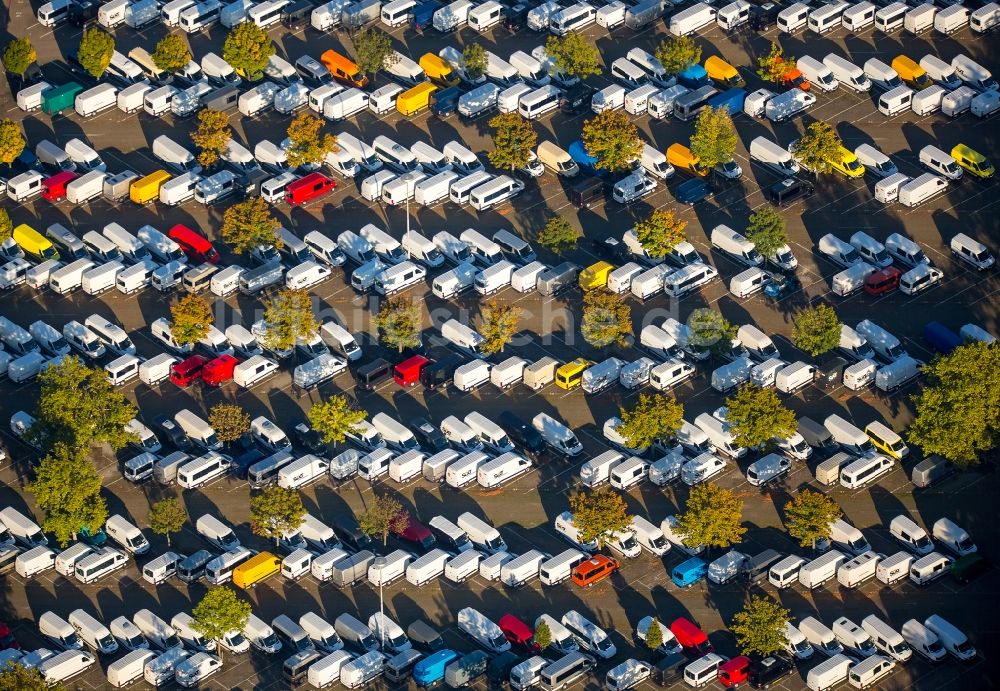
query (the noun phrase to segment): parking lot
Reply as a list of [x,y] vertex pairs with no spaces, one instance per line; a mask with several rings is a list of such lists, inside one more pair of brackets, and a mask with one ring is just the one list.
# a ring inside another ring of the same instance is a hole
[[[955,329],[970,322],[998,334],[998,277],[954,262],[947,241],[963,231],[997,251],[1000,203],[995,181],[960,180],[944,195],[914,209],[884,205],[873,198],[874,177],[849,180],[834,173],[819,179],[815,196],[783,211],[803,288],[776,303],[759,295],[739,301],[725,287],[743,268],[712,250],[708,234],[720,222],[740,231],[776,176],[748,159],[749,141],[763,133],[785,146],[814,118],[832,123],[848,148],[874,143],[909,176],[923,172],[916,153],[928,142],[947,150],[961,141],[997,162],[997,120],[906,114],[890,119],[878,112],[871,97],[842,89],[818,98],[804,117],[780,124],[736,116],[742,179],[717,185],[713,198],[694,207],[676,205],[672,191],[684,177],[679,174],[638,203],[579,209],[568,201],[563,182],[548,172],[507,205],[479,214],[448,202],[435,208],[371,206],[359,193],[360,182],[339,180],[336,194],[309,208],[273,207],[278,219],[298,236],[317,229],[331,236],[374,222],[399,238],[409,225],[425,234],[512,228],[531,242],[549,217],[560,213],[586,237],[567,258],[583,267],[597,261],[587,240],[621,234],[654,208],[673,208],[688,222],[687,239],[718,268],[721,279],[682,300],[631,301],[635,330],[670,315],[682,321],[697,307],[714,306],[733,324],[753,323],[774,338],[784,360],[809,359],[790,343],[792,315],[805,305],[828,299],[846,325],[870,318],[899,337],[910,354],[925,361],[934,355],[920,334],[932,319]],[[649,613],[666,622],[683,615],[700,624],[722,655],[740,654],[727,626],[748,595],[742,584],[698,585],[679,591],[668,573],[683,558],[671,550],[662,561],[646,554],[626,562],[613,578],[585,591],[570,583],[544,588],[536,581],[515,591],[477,576],[457,586],[443,579],[418,588],[402,580],[384,589],[385,611],[402,625],[424,617],[459,651],[473,648],[454,626],[457,610],[471,605],[495,619],[508,612],[532,623],[543,611],[556,617],[575,608],[609,630],[620,654],[586,682],[598,686],[606,669],[629,657],[648,658],[634,643],[635,624]],[[474,392],[403,390],[390,380],[373,392],[356,391],[349,372],[311,392],[296,391],[289,368],[251,391],[230,383],[217,390],[131,383],[123,388],[146,420],[187,407],[201,412],[222,401],[239,403],[253,416],[265,414],[289,432],[311,404],[332,393],[346,392],[371,414],[384,411],[405,422],[422,415],[433,421],[478,410],[491,418],[508,409],[525,419],[545,411],[573,427],[591,458],[606,449],[600,426],[639,396],[618,386],[591,397],[550,386],[535,392],[521,385],[502,392],[489,385]],[[907,461],[876,484],[858,491],[820,486],[813,477],[814,462],[796,462],[784,482],[761,492],[732,461],[718,482],[744,499],[745,554],[772,547],[785,554],[803,552],[783,529],[781,508],[804,485],[829,492],[879,553],[899,551],[886,528],[891,517],[905,513],[927,527],[947,516],[969,530],[982,553],[992,558],[1000,539],[992,514],[999,483],[992,462],[923,490],[915,490],[908,473],[922,455],[916,448]],[[897,629],[905,620],[939,613],[967,633],[980,654],[975,663],[961,665],[950,658],[936,667],[914,657],[877,688],[890,689],[991,688],[1000,648],[1000,628],[985,609],[1000,593],[1000,575],[992,571],[964,587],[947,578],[921,589],[906,581],[889,588],[874,580],[852,591],[830,583],[814,591],[761,587],[791,610],[794,621],[813,614],[823,621],[879,613]],[[567,547],[551,525],[578,486],[580,460],[548,463],[497,491],[455,490],[419,479],[403,487],[385,478],[375,488],[357,477],[338,485],[327,478],[302,492],[309,513],[321,519],[364,510],[375,491],[392,493],[420,520],[472,511],[497,526],[515,554],[534,548],[554,555]],[[26,650],[43,646],[35,619],[47,609],[62,614],[83,606],[103,621],[147,607],[167,618],[198,603],[206,584],[186,585],[175,579],[153,588],[134,565],[87,587],[50,571],[27,582],[10,572],[0,582],[0,620],[9,622]],[[719,53],[746,76],[749,91],[763,86],[753,67],[774,39],[791,55],[821,58],[832,50],[860,64],[870,57],[967,54],[997,73],[996,37],[982,38],[966,29],[953,35],[813,34],[725,34],[715,25],[697,36],[704,57]],[[830,293],[830,278],[841,270],[816,252],[818,238],[829,232],[845,239],[859,229],[880,240],[897,231],[917,241],[946,276],[943,283],[912,298],[896,292],[876,299],[861,292],[843,300]],[[22,120],[27,141],[86,137],[114,172],[130,169],[144,175],[161,167],[149,152],[153,138],[166,133],[185,145],[195,122],[108,110],[89,119],[22,112],[3,88],[0,117]],[[0,313],[25,327],[39,317],[57,326],[96,312],[123,324],[144,357],[163,351],[148,333],[151,321],[169,314],[170,297],[148,290],[136,296],[38,293],[24,286],[0,298]],[[219,228],[225,207],[110,204],[102,200],[80,207],[36,199],[23,205],[3,200],[13,220],[40,229],[59,221],[79,234],[114,221],[133,231],[146,223],[164,230],[178,222],[202,230],[224,254],[223,263],[243,262],[220,243]],[[603,359],[620,351],[596,352],[579,335],[582,301],[578,290],[551,298],[505,290],[497,299],[524,308],[520,332],[503,356]],[[379,590],[364,582],[342,590],[306,577],[296,583],[275,577],[246,593],[260,618],[314,611],[331,620],[344,611],[365,619],[379,608]],[[380,118],[367,111],[327,128],[370,140],[382,133],[407,146],[422,139],[438,147],[455,138],[484,158],[491,145],[486,121],[439,120],[426,112],[407,119],[394,112]],[[786,401],[797,413],[820,420],[835,411],[861,427],[881,417],[898,432],[911,421],[913,384],[892,395],[811,386]],[[181,495],[192,521],[175,540],[174,550],[188,554],[202,547],[192,522],[206,512],[234,524],[241,542],[264,550],[268,544],[250,533],[247,483],[231,478]],[[542,44],[546,36],[526,30],[481,35],[466,27],[453,37],[401,27],[390,32],[398,50],[416,59],[424,52],[476,42],[502,56]],[[48,80],[67,81],[72,75],[57,62],[79,41],[79,29],[41,27],[26,0],[9,0],[7,34],[31,37]],[[352,291],[348,274],[335,269],[335,277],[310,291],[320,321],[335,318],[371,345],[376,298]],[[129,484],[120,474],[118,458],[95,451],[111,513],[123,513],[145,529],[149,504],[181,489]],[[281,659],[227,655],[224,671],[205,682],[204,689],[281,689]],[[641,32],[590,26],[585,33],[600,48],[605,66],[635,45],[652,52],[667,32],[662,21]],[[433,297],[427,284],[407,293],[425,302],[424,327],[430,345],[441,323],[452,316],[475,327],[480,305],[474,294],[447,301]],[[280,54],[290,60],[331,48],[351,54],[346,32],[270,29]],[[629,508],[655,523],[684,509],[686,487],[660,488],[647,483],[627,492]],[[282,140],[290,118],[271,112],[251,121],[234,112],[229,121],[248,149],[261,139]],[[723,403],[709,384],[710,367],[675,391],[688,420]],[[39,515],[24,488],[27,464],[0,468],[0,504]],[[694,123],[636,118],[645,139],[661,151],[674,142],[688,143]],[[215,304],[216,325],[249,324],[262,316],[261,301],[236,294]],[[536,123],[540,141],[551,138],[565,148],[577,138],[589,112],[571,117],[560,113]],[[3,382],[0,418],[35,405],[38,385]],[[157,24],[141,32],[119,27],[117,51],[154,46],[166,29]],[[188,37],[196,60],[210,50],[220,54],[225,31],[219,27]],[[773,688],[800,689],[819,654]],[[81,688],[105,688],[107,678],[97,668],[72,681]],[[3,442],[16,460],[32,452],[7,435]],[[154,556],[166,550],[166,541],[146,530]],[[607,74],[587,80],[598,89],[612,82]],[[540,249],[539,258],[550,265],[563,260]],[[633,361],[640,353],[628,348],[620,356]]]

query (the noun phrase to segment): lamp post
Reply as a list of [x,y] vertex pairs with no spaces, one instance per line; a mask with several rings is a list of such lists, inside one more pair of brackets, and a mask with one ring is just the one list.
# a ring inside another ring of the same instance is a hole
[[383,556],[377,556],[374,561],[373,564],[379,574],[379,588],[380,610],[379,625],[380,649],[384,649],[384,637],[385,633],[384,616],[383,581],[381,571],[387,563],[387,559]]

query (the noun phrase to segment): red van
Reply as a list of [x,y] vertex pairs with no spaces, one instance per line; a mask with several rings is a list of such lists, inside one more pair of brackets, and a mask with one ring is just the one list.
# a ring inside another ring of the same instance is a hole
[[200,379],[205,365],[207,361],[204,357],[197,355],[193,355],[182,361],[171,366],[169,378],[176,385],[183,388],[188,386]]
[[865,292],[873,296],[877,296],[885,294],[897,288],[900,282],[901,273],[896,267],[889,267],[875,272],[866,277],[864,287]]
[[670,625],[671,631],[683,649],[684,654],[691,659],[696,659],[715,651],[713,645],[709,642],[705,633],[696,625],[685,618],[681,617],[674,620]]
[[209,361],[204,365],[201,375],[202,380],[207,386],[216,387],[232,379],[233,371],[239,360],[233,356],[227,354],[215,358]]
[[42,181],[42,197],[49,201],[56,202],[66,196],[66,186],[79,176],[73,171],[61,171]]
[[618,561],[605,555],[597,554],[592,558],[577,565],[571,572],[571,578],[579,587],[589,587],[611,576],[620,566]]
[[182,224],[178,224],[169,229],[168,236],[177,243],[190,261],[196,265],[207,262],[213,264],[217,264],[221,258],[220,254],[208,240],[197,232]]
[[721,664],[718,669],[718,678],[724,687],[733,689],[749,679],[750,659],[745,656],[738,656]]
[[286,188],[286,202],[291,205],[303,205],[334,191],[337,182],[320,173],[313,172],[289,184]]
[[419,382],[421,370],[432,361],[420,355],[413,355],[395,366],[393,373],[393,377],[396,383],[402,386],[413,386]]
[[540,654],[541,650],[538,645],[533,642],[533,630],[524,622],[515,616],[508,613],[500,618],[498,624],[505,637],[515,650],[532,655]]
[[398,538],[421,548],[424,552],[428,551],[434,547],[436,540],[428,527],[411,516],[408,516],[408,522],[406,527],[402,532],[396,533]]

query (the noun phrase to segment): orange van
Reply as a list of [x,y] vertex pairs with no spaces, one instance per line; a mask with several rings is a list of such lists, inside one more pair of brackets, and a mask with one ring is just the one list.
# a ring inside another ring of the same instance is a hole
[[348,58],[331,49],[329,49],[321,55],[320,60],[332,74],[336,80],[349,86],[360,88],[364,88],[368,82],[367,76],[362,73],[358,65]]
[[580,564],[573,569],[571,575],[573,581],[580,587],[588,587],[603,580],[608,577],[618,569],[620,565],[618,561],[610,557],[601,554],[597,554],[592,558]]

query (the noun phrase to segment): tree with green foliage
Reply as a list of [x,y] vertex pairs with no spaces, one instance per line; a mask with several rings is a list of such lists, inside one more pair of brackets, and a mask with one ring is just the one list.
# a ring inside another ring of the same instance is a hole
[[487,355],[502,353],[506,345],[510,343],[517,331],[520,318],[523,310],[516,305],[500,303],[494,298],[480,309],[481,323],[477,330],[483,338],[483,342],[480,346],[480,350]]
[[180,532],[188,519],[188,515],[180,501],[174,497],[167,497],[154,503],[149,510],[147,518],[151,529],[155,534],[166,536],[168,548],[171,544],[171,535]]
[[397,500],[387,495],[375,495],[367,508],[357,516],[359,530],[371,539],[379,539],[385,547],[390,533],[399,534],[405,531],[409,524],[409,514]]
[[543,618],[534,629],[532,640],[538,647],[540,652],[542,652],[550,646],[552,642],[552,635],[551,630],[546,621]]
[[45,514],[41,527],[46,532],[53,533],[61,547],[65,547],[71,540],[76,540],[80,531],[85,528],[95,531],[103,525],[108,516],[107,505],[101,494],[101,479],[83,450],[63,443],[56,443],[42,459],[36,471],[34,480],[26,489],[33,495],[38,506]]
[[310,294],[306,290],[283,289],[266,301],[264,305],[264,320],[267,325],[267,331],[260,341],[263,346],[274,351],[287,350],[293,348],[298,341],[308,342],[315,337],[319,329],[319,325],[314,314]]
[[587,154],[597,159],[595,166],[613,173],[626,170],[632,167],[639,158],[642,152],[643,143],[639,136],[637,126],[624,111],[612,110],[604,110],[583,123],[582,140]]
[[210,426],[215,430],[217,438],[224,443],[229,443],[238,441],[250,432],[251,419],[249,415],[240,405],[231,403],[218,403],[210,408],[208,419]]
[[196,129],[191,132],[191,140],[200,150],[198,156],[198,163],[205,168],[210,168],[218,162],[221,154],[226,151],[232,136],[232,131],[228,121],[228,113],[208,108],[203,108],[198,113],[197,118],[198,124]]
[[9,119],[4,119],[0,121],[0,164],[8,165],[14,162],[23,151],[26,145],[26,141],[20,125]]
[[748,223],[744,233],[747,239],[754,244],[759,253],[765,257],[774,257],[779,249],[789,244],[783,216],[769,204],[761,207],[749,216]]
[[137,408],[119,391],[115,390],[109,381],[105,370],[85,366],[76,356],[70,356],[41,372],[37,378],[41,388],[36,411],[36,423],[32,425],[30,433],[33,440],[47,451],[60,442],[73,451],[87,452],[91,444],[107,443],[116,452],[137,438],[124,428],[136,416]]
[[251,529],[254,534],[265,538],[274,539],[276,547],[281,537],[291,531],[298,529],[301,524],[306,511],[299,494],[296,490],[284,488],[277,485],[273,485],[250,497],[249,506]]
[[917,415],[907,432],[909,441],[922,447],[925,454],[939,454],[964,469],[979,463],[981,453],[995,449],[1000,441],[1000,344],[971,341],[954,349],[951,354],[939,357],[922,368],[928,382],[920,393],[912,398]]
[[37,55],[30,38],[25,36],[11,40],[5,47],[2,56],[2,60],[5,70],[10,73],[15,74],[22,77],[27,70],[37,59]]
[[196,294],[188,293],[179,298],[170,308],[172,318],[170,328],[174,338],[180,345],[194,345],[208,334],[214,318],[211,306],[208,301]]
[[4,668],[0,669],[0,691],[66,691],[66,687],[60,682],[49,685],[37,667],[28,667],[16,662],[9,662]]
[[752,595],[741,611],[735,614],[729,628],[735,636],[740,649],[744,655],[764,658],[785,649],[787,643],[786,626],[790,620],[790,612],[771,598],[757,595]]
[[605,487],[588,492],[580,492],[570,497],[569,503],[573,518],[573,522],[579,533],[578,541],[583,544],[593,542],[602,547],[611,534],[620,531],[628,530],[631,525],[632,517],[628,512],[626,503],[622,495]]
[[671,250],[686,239],[685,230],[689,222],[676,217],[672,209],[654,208],[646,218],[637,222],[633,229],[644,250],[652,257],[659,258],[665,257]]
[[421,305],[408,296],[402,295],[395,295],[384,299],[381,303],[374,319],[379,340],[388,346],[397,348],[397,352],[401,352],[406,348],[415,348],[421,344]]
[[[239,598],[233,590],[226,586],[219,586],[208,590],[191,612],[193,629],[209,640],[221,641],[226,635],[234,631],[243,631],[249,619],[252,609],[250,603]],[[223,656],[224,646],[218,644],[216,649],[221,661]]]
[[734,160],[735,152],[739,141],[728,107],[706,107],[699,113],[695,126],[695,131],[690,140],[692,153],[698,157],[700,165],[705,168],[711,169]]
[[795,346],[815,357],[830,351],[839,346],[842,325],[834,309],[825,303],[821,303],[815,306],[806,308],[793,317],[792,341]]
[[669,36],[663,40],[655,50],[655,56],[663,66],[668,75],[677,75],[700,61],[702,51],[700,46],[690,36]]
[[580,238],[580,234],[567,219],[561,216],[551,216],[538,234],[537,239],[538,243],[554,254],[561,255],[576,248]]
[[718,311],[707,307],[694,309],[686,322],[692,333],[688,345],[699,351],[709,351],[719,354],[727,353],[731,348],[732,341],[736,336],[738,328],[730,323]]
[[252,22],[243,22],[232,28],[226,38],[223,47],[222,57],[230,65],[243,77],[251,81],[256,81],[260,79],[271,58],[275,53],[275,48],[273,42],[265,31]]
[[484,77],[486,71],[488,60],[485,49],[479,43],[470,43],[465,48],[462,54],[463,69],[470,80],[476,81]]
[[834,521],[842,516],[842,511],[836,502],[824,494],[807,489],[803,489],[791,500],[784,505],[785,526],[789,534],[799,542],[800,546],[815,548],[817,541],[830,538],[830,526]]
[[627,346],[627,339],[633,334],[631,311],[623,296],[603,288],[599,288],[585,292],[581,332],[587,343],[596,348],[604,348],[613,344],[623,347]]
[[178,34],[168,34],[158,42],[152,55],[153,62],[158,69],[171,74],[181,71],[192,59],[191,51],[186,41]]
[[321,164],[328,153],[339,151],[335,137],[331,134],[321,132],[325,122],[306,110],[294,118],[287,129],[287,134],[290,144],[287,150],[287,159],[290,166],[297,167],[310,164],[315,165]]
[[622,421],[617,430],[625,439],[631,448],[643,448],[651,446],[655,442],[673,437],[680,428],[683,421],[683,405],[677,402],[675,398],[662,393],[649,394],[641,393],[637,402],[630,408],[620,408],[620,417]]
[[792,154],[801,166],[817,175],[824,173],[829,173],[832,169],[832,161],[839,160],[842,141],[832,126],[824,121],[816,121],[809,124],[805,133],[792,145]]
[[390,68],[398,59],[398,55],[393,48],[390,36],[380,29],[373,27],[367,27],[356,33],[352,39],[356,56],[356,63],[360,71],[367,75],[376,75],[379,71]]
[[663,633],[659,621],[654,617],[650,623],[646,632],[645,645],[651,651],[656,652],[663,644]]
[[487,153],[487,157],[492,165],[500,170],[511,171],[527,166],[530,161],[533,150],[537,142],[537,134],[529,121],[516,112],[499,113],[489,120],[489,125],[493,130],[492,137],[494,148]]
[[777,43],[772,42],[768,54],[758,58],[758,66],[757,73],[759,77],[765,81],[773,83],[779,83],[784,81],[784,78],[789,69],[790,64],[793,68],[796,61],[793,57],[784,57],[783,50]]
[[684,512],[678,518],[678,533],[683,537],[686,544],[710,548],[726,548],[741,541],[746,529],[741,523],[743,503],[731,490],[720,487],[712,482],[694,486],[689,493]]
[[786,439],[797,431],[797,419],[795,413],[784,405],[773,388],[764,388],[748,382],[733,395],[726,399],[726,418],[733,441],[737,446],[748,448],[764,447],[769,448],[774,445],[777,439]]
[[561,37],[549,36],[545,44],[545,52],[547,56],[553,59],[558,70],[567,76],[582,79],[601,74],[601,54],[595,44],[578,32],[572,31]]
[[115,38],[98,27],[91,27],[84,30],[79,45],[77,58],[82,68],[97,80],[105,73],[115,49]]
[[324,401],[315,404],[309,409],[307,416],[310,426],[320,435],[326,444],[334,443],[339,444],[344,442],[347,434],[355,431],[358,425],[366,419],[367,411],[353,407],[346,397],[340,394],[331,396]]
[[7,211],[5,208],[0,208],[0,243],[4,242],[12,237],[13,224]]
[[268,203],[260,197],[253,197],[228,207],[224,212],[221,230],[221,237],[228,244],[232,246],[234,251],[241,254],[250,252],[259,246],[272,246],[279,250],[283,244],[277,233],[280,223],[274,216]]

